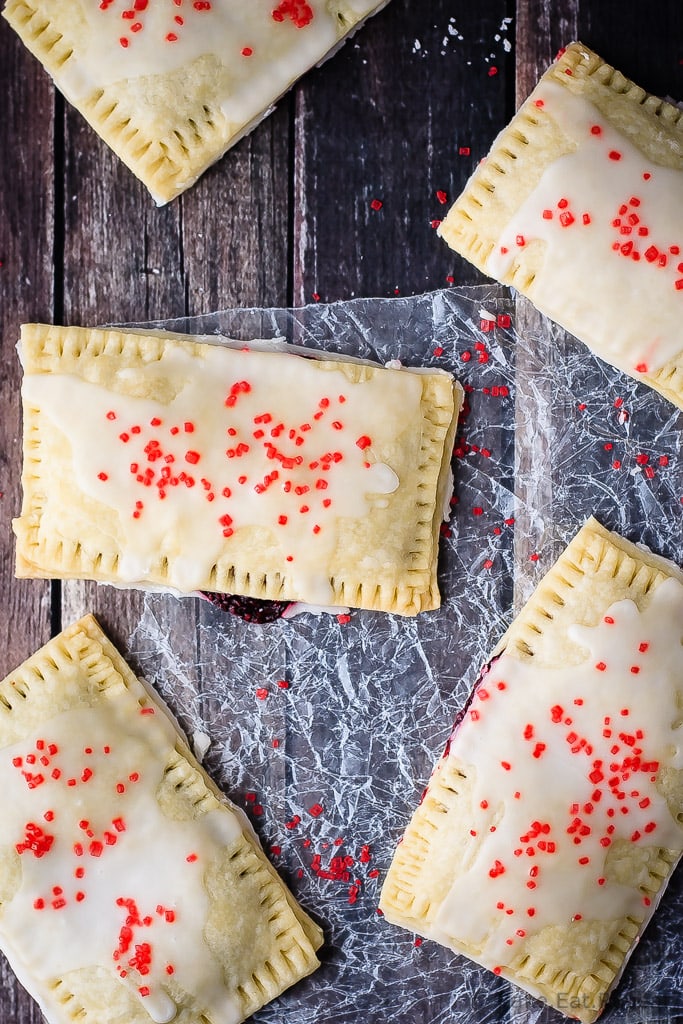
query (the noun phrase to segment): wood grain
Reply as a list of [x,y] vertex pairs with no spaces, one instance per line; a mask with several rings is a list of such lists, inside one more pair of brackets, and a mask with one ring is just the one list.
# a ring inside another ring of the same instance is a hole
[[0,618],[0,651],[3,659],[0,677],[23,660],[50,636],[50,584],[14,580],[14,543],[10,521],[20,510],[21,439],[20,368],[15,349],[22,321],[53,317],[53,249],[54,169],[53,161],[54,93],[48,79],[27,52],[21,49],[7,29],[0,34],[0,74],[3,83],[2,142],[0,165],[0,333],[2,369],[0,379],[0,569],[3,614]]
[[[2,81],[2,146],[0,165],[0,337],[2,368],[0,375],[0,575],[3,614],[0,618],[1,678],[50,638],[51,616],[51,589],[49,583],[14,579],[14,544],[10,520],[20,509],[21,440],[20,369],[15,349],[21,322],[33,319],[51,319],[53,314],[54,122],[54,90],[43,72],[7,31],[0,32],[0,77]],[[17,984],[3,956],[0,966],[0,1019],[3,1023],[36,1024],[43,1019],[36,1005]]]
[[[292,95],[281,99],[275,112],[204,175],[197,185],[182,197],[182,266],[185,294],[185,313],[190,316],[226,308],[256,306],[287,306],[291,290],[291,268],[288,261],[290,201],[289,171],[291,158],[290,128]],[[160,308],[155,316],[162,317],[171,315]]]
[[[552,365],[552,348],[558,341],[543,330],[543,317],[527,298],[516,296],[516,328],[522,336],[536,338],[543,349],[524,346],[518,350],[516,364],[515,429],[515,466],[516,496],[514,554],[515,563],[513,612],[518,614],[538,582],[532,555],[541,547],[549,551],[549,564],[552,559],[553,523],[551,517],[553,486],[552,473],[540,474],[533,467],[553,465],[549,438],[553,436],[552,378],[550,374],[538,374],[538,367]],[[557,9],[545,0],[526,3],[521,0],[517,3],[516,45],[515,108],[520,106],[564,44],[578,37],[578,0],[564,4],[561,17],[557,17]],[[554,555],[560,554],[557,540]]]
[[[57,269],[62,297],[62,322],[87,326],[149,318],[162,309],[167,316],[181,315],[185,312],[181,252],[180,208],[178,204],[160,209],[154,207],[142,185],[133,177],[74,110],[66,106],[63,123],[64,149],[63,165],[62,262]],[[93,612],[125,653],[128,639],[141,614],[144,598],[140,592],[119,590],[82,582],[62,583],[61,619],[66,626],[87,612]]]
[[[506,2],[465,5],[448,0],[431,2],[427,18],[422,4],[396,0],[367,24],[357,42],[353,41],[316,74],[315,87],[297,94],[294,232],[294,302],[300,306],[318,295],[324,302],[356,296],[409,294],[446,286],[449,276],[461,285],[481,280],[471,266],[454,255],[436,236],[432,222],[442,218],[447,207],[436,195],[442,191],[450,201],[458,194],[475,165],[507,118],[507,92],[513,72],[511,56],[505,52],[501,27],[508,12]],[[373,199],[383,204],[380,210],[371,208]]]
[[[410,294],[455,283],[483,283],[481,275],[438,240],[433,227],[560,46],[578,37],[652,92],[683,97],[683,7],[678,0],[608,0],[600,5],[583,0],[483,0],[473,5],[454,0],[394,0],[331,60],[308,74],[269,118],[204,175],[190,193],[158,210],[142,186],[54,92],[48,78],[3,22],[0,26],[0,321],[3,367],[0,384],[0,579],[5,613],[0,620],[0,662],[7,670],[24,659],[60,625],[92,610],[132,663],[155,655],[134,632],[145,604],[141,594],[83,583],[55,584],[14,580],[10,518],[20,509],[20,372],[14,349],[19,322],[30,319],[86,324],[166,319],[240,305],[287,305],[368,295]],[[201,647],[200,628],[216,614],[198,603],[157,596],[146,605],[188,673],[172,700],[182,719],[182,704],[204,688],[201,665],[212,661]],[[534,368],[520,359],[517,368],[517,475],[527,479],[531,445],[543,431],[543,411],[526,387]],[[0,1024],[28,1024],[42,1019],[35,1005],[15,983],[3,959],[0,969]],[[523,587],[529,551],[524,521],[518,518],[516,555]],[[519,495],[531,504],[549,502],[554,481],[549,473],[538,492]],[[538,314],[521,301],[516,324],[534,331]],[[519,1020],[528,1012],[523,996],[513,996],[512,1008]]]

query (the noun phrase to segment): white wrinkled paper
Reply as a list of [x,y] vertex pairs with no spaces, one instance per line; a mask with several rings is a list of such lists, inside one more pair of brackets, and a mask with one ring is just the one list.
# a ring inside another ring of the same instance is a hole
[[[325,932],[321,969],[252,1018],[262,1024],[547,1024],[560,1019],[554,1011],[452,952],[388,924],[375,911],[388,864],[477,673],[516,611],[584,520],[592,513],[607,526],[683,564],[682,415],[661,397],[612,369],[501,286],[443,290],[413,298],[362,300],[290,310],[236,310],[154,325],[197,334],[221,334],[242,340],[278,336],[313,349],[451,370],[467,388],[467,411],[456,439],[455,504],[441,550],[442,609],[411,619],[356,610],[347,622],[307,614],[266,626],[248,625],[196,600],[185,599],[186,629],[168,628],[170,595],[150,595],[128,646],[132,661],[163,695],[190,735],[207,733],[211,742],[203,762],[223,790],[247,812],[275,866]],[[683,911],[683,875],[678,871],[602,1019],[607,1024],[652,1023],[683,1012]]]

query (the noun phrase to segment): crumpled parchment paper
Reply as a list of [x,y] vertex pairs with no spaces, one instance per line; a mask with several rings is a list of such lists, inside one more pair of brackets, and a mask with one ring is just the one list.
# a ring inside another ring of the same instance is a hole
[[[467,388],[467,406],[454,451],[455,491],[451,523],[443,530],[440,567],[443,608],[414,619],[354,611],[348,621],[306,614],[265,627],[248,625],[191,598],[183,601],[183,625],[177,627],[174,597],[150,594],[126,652],[146,678],[156,686],[189,732],[210,737],[205,766],[226,793],[246,810],[272,860],[303,906],[324,926],[321,969],[253,1018],[261,1024],[552,1024],[558,1013],[452,952],[388,924],[376,911],[379,892],[389,861],[482,662],[556,556],[588,516],[683,563],[682,415],[661,397],[617,372],[501,286],[444,290],[411,298],[358,300],[295,310],[237,310],[152,325],[198,334],[222,334],[243,340],[277,336],[314,349],[452,370]],[[650,1024],[683,1013],[683,876],[679,870],[603,1018],[606,1024]]]

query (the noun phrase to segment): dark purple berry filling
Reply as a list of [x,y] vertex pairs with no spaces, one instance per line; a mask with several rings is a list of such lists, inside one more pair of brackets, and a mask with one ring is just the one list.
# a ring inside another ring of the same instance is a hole
[[281,618],[292,603],[269,600],[264,600],[243,596],[201,591],[202,596],[214,605],[224,611],[240,617],[245,621],[261,624],[273,622]]
[[502,655],[503,650],[482,667],[472,688],[463,706],[456,715],[451,732],[447,741],[443,756],[444,758],[448,756],[452,739],[460,725],[464,719],[473,701],[475,695],[479,687],[492,668]]

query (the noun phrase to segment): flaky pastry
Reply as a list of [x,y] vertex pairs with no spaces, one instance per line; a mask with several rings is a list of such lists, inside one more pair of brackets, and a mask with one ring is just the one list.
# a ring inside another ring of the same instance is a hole
[[58,635],[0,684],[0,943],[20,981],[38,1002],[50,1024],[148,1023],[236,1024],[319,966],[315,951],[323,939],[319,928],[302,912],[265,857],[245,818],[222,796],[193,757],[167,711],[135,675],[90,615]]
[[659,392],[683,409],[683,345],[679,328],[683,306],[683,112],[677,107],[645,92],[581,43],[572,43],[549,69],[477,169],[438,230],[447,243],[486,273],[528,297],[539,310],[573,333],[599,356]]
[[129,0],[7,0],[3,13],[29,50],[39,59],[60,90],[120,158],[147,187],[158,204],[166,203],[189,187],[212,164],[271,111],[274,103],[302,74],[333,51],[368,16],[380,10],[389,0]]
[[451,486],[450,457],[462,390],[445,371],[421,373],[335,359],[198,342],[187,336],[31,325],[23,327],[20,347],[24,370],[24,501],[16,522],[18,576],[85,578],[122,585],[170,588],[182,593],[204,591],[310,605],[363,607],[410,615],[439,606],[436,572],[439,532]]
[[683,849],[683,571],[589,520],[562,554],[496,648],[457,721],[444,754],[396,852],[382,891],[381,907],[388,920],[432,938],[478,962],[570,1016],[591,1024],[599,1015],[663,893]]

